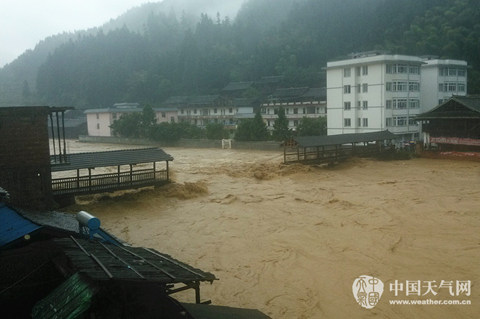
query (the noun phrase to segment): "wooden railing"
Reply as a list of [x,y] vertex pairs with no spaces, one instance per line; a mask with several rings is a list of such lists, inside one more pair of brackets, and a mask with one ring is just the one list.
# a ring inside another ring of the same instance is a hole
[[109,191],[149,186],[162,183],[168,181],[168,175],[166,170],[161,170],[145,169],[143,170],[129,171],[125,172],[104,174],[85,176],[76,177],[58,178],[52,179],[52,190],[54,195],[75,194],[84,194],[95,193],[105,191]]

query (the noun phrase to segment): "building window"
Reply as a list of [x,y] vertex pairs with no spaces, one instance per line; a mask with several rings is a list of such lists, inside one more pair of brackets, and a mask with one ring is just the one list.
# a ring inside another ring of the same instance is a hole
[[403,117],[394,117],[394,125],[397,126],[406,126],[407,124],[407,117],[401,116]]
[[362,66],[362,75],[368,75],[368,66]]
[[448,84],[448,91],[451,92],[456,92],[456,83],[451,82],[449,83]]
[[415,65],[397,64],[387,64],[386,67],[386,73],[389,74],[408,74],[406,73],[415,74],[420,74],[420,70],[419,66]]
[[351,86],[349,85],[344,85],[344,94],[350,94],[351,92]]
[[344,68],[344,77],[350,77],[351,75],[351,68]]
[[166,118],[166,113],[165,112],[161,112],[161,116],[162,118]]
[[364,127],[368,127],[368,118],[363,118],[362,121],[362,126]]
[[444,90],[444,84],[442,83],[441,82],[438,86],[438,88],[439,92],[443,92]]
[[361,107],[361,101],[357,101],[357,109],[360,109]]
[[267,126],[271,127],[269,126],[271,126],[271,121],[269,120],[267,120]]
[[364,93],[368,92],[368,85],[369,84],[365,83],[363,84],[362,85],[362,92]]
[[402,92],[407,91],[408,85],[407,87],[407,82],[394,82],[394,87],[396,83],[396,87],[395,91],[400,91]]
[[409,108],[418,108],[420,107],[419,102],[419,100],[417,99],[409,99]]
[[293,114],[298,114],[298,108],[293,108]]
[[345,118],[344,121],[344,126],[346,127],[350,127],[351,125],[351,119],[349,118]]
[[407,107],[407,99],[399,99],[395,100],[397,102],[393,104],[396,104],[396,108],[399,109],[406,109]]
[[387,109],[391,109],[392,107],[392,100],[386,100],[386,107]]
[[233,108],[229,108],[229,112],[230,114],[233,113]]
[[417,66],[409,66],[409,73],[412,74],[420,74],[420,68]]
[[414,120],[416,119],[410,118],[409,117],[408,124],[410,126],[418,126],[418,122],[416,121]]
[[457,69],[455,68],[448,68],[448,76],[456,76],[457,74]]
[[214,114],[217,114],[217,108],[214,108]]
[[361,68],[360,67],[356,67],[356,76],[360,76],[361,72],[360,74],[361,71]]
[[360,127],[361,127],[361,118],[357,118],[357,126]]
[[407,65],[403,64],[398,64],[397,67],[397,71],[396,73],[404,74],[408,73],[408,69]]
[[368,101],[363,101],[362,104],[362,108],[363,110],[367,110],[368,108]]
[[414,92],[418,92],[420,90],[420,86],[419,82],[409,82],[409,91]]
[[351,102],[344,102],[344,110],[350,110],[351,108]]
[[460,68],[459,70],[458,68],[457,75],[460,77],[465,77],[466,75],[466,70],[462,68]]
[[393,125],[393,118],[389,117],[390,118],[386,118],[386,126],[388,127],[392,127]]
[[197,109],[194,109],[194,114],[197,114]]
[[97,124],[97,130],[101,129],[100,128],[100,124],[98,122]]
[[387,91],[398,92],[405,92],[409,90],[414,91],[419,91],[419,82],[387,82],[386,85],[386,89]]
[[458,83],[457,90],[458,88],[458,92],[465,92],[465,84],[461,83]]

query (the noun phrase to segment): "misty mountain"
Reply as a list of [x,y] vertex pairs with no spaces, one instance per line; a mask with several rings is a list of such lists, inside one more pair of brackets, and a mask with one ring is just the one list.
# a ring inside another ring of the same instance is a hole
[[[103,107],[119,101],[132,101],[157,105],[172,95],[215,94],[231,81],[248,81],[257,80],[264,76],[281,75],[284,79],[283,86],[322,86],[322,70],[328,61],[357,51],[385,50],[395,54],[420,55],[435,55],[440,58],[465,59],[470,64],[468,91],[473,94],[480,91],[480,9],[475,0],[291,0],[248,0],[240,8],[235,17],[217,11],[215,6],[207,7],[206,2],[221,5],[231,1],[205,1],[203,6],[192,0],[167,0],[159,4],[149,4],[135,8],[100,28],[79,33],[69,38],[67,34],[50,52],[42,55],[34,50],[25,54],[14,62],[0,70],[0,104],[30,104],[69,105],[81,108]],[[259,92],[249,91],[248,96],[255,96]],[[190,11],[183,10],[180,4],[188,6]],[[234,5],[225,9],[236,10]]]
[[233,18],[236,14],[244,0],[165,0],[161,2],[153,2],[132,8],[120,16],[112,19],[101,26],[71,33],[66,32],[48,37],[41,41],[32,49],[26,51],[13,61],[0,69],[0,105],[12,105],[35,104],[42,103],[33,94],[36,90],[36,80],[39,67],[44,63],[49,55],[62,45],[72,41],[74,42],[87,35],[94,35],[101,31],[108,32],[125,27],[133,32],[143,33],[148,19],[160,15],[182,17],[185,26],[193,29],[203,13],[215,16],[219,14],[224,17],[228,16]]

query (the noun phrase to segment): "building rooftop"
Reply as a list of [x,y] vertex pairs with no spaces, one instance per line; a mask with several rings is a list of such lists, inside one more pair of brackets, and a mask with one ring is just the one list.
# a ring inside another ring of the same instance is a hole
[[467,96],[454,96],[445,102],[439,105],[433,109],[427,112],[420,114],[416,117],[417,120],[440,119],[467,119],[480,118],[480,95],[469,95]]
[[54,239],[55,244],[67,255],[74,269],[71,271],[74,273],[78,271],[89,276],[92,280],[108,280],[112,279],[123,280],[134,280],[143,281],[147,280],[162,283],[180,283],[198,281],[213,281],[217,279],[213,274],[200,270],[174,259],[168,255],[159,252],[153,249],[138,247],[130,247],[110,244],[92,240],[76,239],[72,237],[64,238]]
[[391,62],[400,63],[398,62],[413,63],[419,64],[425,63],[423,59],[417,56],[397,55],[383,54],[379,54],[379,55],[361,56],[340,60],[327,62],[327,69],[337,68],[344,67],[348,65],[372,64],[377,63],[386,63]]
[[364,133],[357,133],[345,134],[322,136],[311,136],[295,137],[294,139],[300,147],[316,147],[347,144],[356,143],[378,141],[391,140],[396,138],[396,135],[392,133],[387,130],[383,131]]
[[173,161],[173,157],[162,150],[158,148],[145,148],[143,149],[120,150],[116,151],[95,152],[71,154],[67,154],[66,163],[56,165],[52,165],[52,172],[64,171],[82,169],[99,167],[103,167],[124,165],[146,163],[166,161]]

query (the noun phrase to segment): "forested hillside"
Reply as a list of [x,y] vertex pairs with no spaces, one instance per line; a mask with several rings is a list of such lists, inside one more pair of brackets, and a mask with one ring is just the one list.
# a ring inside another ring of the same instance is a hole
[[[441,58],[464,59],[470,64],[468,93],[480,93],[480,9],[476,0],[249,0],[241,8],[236,17],[202,14],[196,24],[189,23],[184,16],[168,12],[147,11],[140,15],[138,10],[148,10],[149,6],[137,8],[136,15],[144,17],[142,33],[125,26],[116,30],[84,33],[57,47],[40,66],[33,86],[30,78],[21,78],[22,72],[16,74],[15,82],[24,84],[17,91],[18,104],[26,103],[58,105],[70,105],[80,108],[108,106],[118,101],[132,101],[157,105],[171,95],[214,94],[231,81],[248,81],[271,75],[284,75],[284,86],[320,86],[322,81],[322,70],[328,61],[353,52],[379,50],[412,55],[435,55]],[[0,84],[6,74],[0,69]]]

